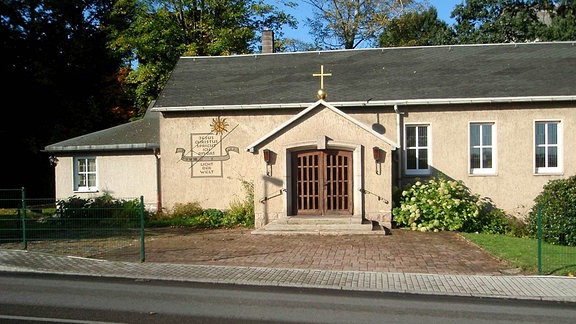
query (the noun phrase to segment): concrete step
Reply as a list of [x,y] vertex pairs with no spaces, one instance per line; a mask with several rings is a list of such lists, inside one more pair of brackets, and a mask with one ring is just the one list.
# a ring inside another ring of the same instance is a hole
[[326,225],[343,224],[361,224],[359,219],[346,216],[316,216],[312,217],[308,216],[292,216],[279,219],[274,221],[274,223],[279,224],[296,224],[315,225],[328,224]]
[[370,221],[364,221],[362,224],[357,218],[337,216],[299,217],[289,217],[273,221],[262,228],[252,231],[253,234],[310,234],[333,235],[353,234],[358,235],[386,235],[385,231],[380,225],[375,225]]

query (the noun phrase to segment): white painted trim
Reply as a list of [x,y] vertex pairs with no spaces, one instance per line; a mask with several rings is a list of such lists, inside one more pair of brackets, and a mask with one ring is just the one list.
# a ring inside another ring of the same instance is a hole
[[386,137],[376,132],[364,124],[338,109],[322,100],[318,100],[318,101],[311,105],[306,109],[297,114],[287,121],[282,124],[247,147],[246,151],[253,153],[256,151],[256,147],[268,139],[281,131],[287,127],[295,122],[303,116],[307,114],[312,110],[316,108],[321,105],[329,109],[352,123],[357,126],[363,129],[384,142],[391,146],[393,150],[399,148],[399,145]]
[[[576,101],[576,95],[564,95],[562,96],[533,96],[511,97],[492,97],[470,98],[449,98],[427,99],[408,99],[388,100],[354,101],[332,102],[331,106],[340,108],[347,107],[376,107],[400,105],[404,106],[425,105],[447,105],[470,104],[491,104],[500,103],[543,102]],[[156,107],[151,109],[151,111],[160,112],[204,111],[227,110],[247,110],[260,109],[305,108],[316,103],[286,103],[284,104],[259,104],[237,105],[184,106],[170,107]]]
[[[403,159],[402,163],[404,170],[404,174],[407,176],[424,176],[432,174],[432,167],[433,163],[432,158],[432,122],[415,122],[413,123],[404,123],[403,129],[404,135],[403,141],[404,145],[402,149],[403,153]],[[408,151],[407,142],[408,144],[406,128],[411,127],[417,127],[419,126],[425,126],[427,135],[427,143],[426,147],[428,152],[427,160],[428,168],[425,170],[409,170],[407,166],[407,160],[408,156],[407,151]]]
[[[537,119],[533,120],[532,127],[533,154],[532,155],[533,171],[535,175],[562,175],[564,171],[563,169],[564,163],[563,164],[564,156],[564,142],[563,138],[564,130],[564,119],[544,118],[546,119]],[[557,151],[558,167],[549,167],[537,168],[535,156],[536,156],[536,123],[543,122],[548,123],[557,122],[557,141],[558,153]]]
[[[468,134],[468,140],[467,144],[468,148],[468,174],[476,176],[491,175],[497,175],[498,159],[498,153],[497,130],[497,125],[496,121],[491,121],[469,121],[467,130]],[[492,141],[492,146],[491,144],[492,152],[492,168],[472,168],[470,159],[472,152],[472,148],[470,144],[471,134],[471,124],[479,124],[477,125],[490,124],[492,127],[491,131]]]

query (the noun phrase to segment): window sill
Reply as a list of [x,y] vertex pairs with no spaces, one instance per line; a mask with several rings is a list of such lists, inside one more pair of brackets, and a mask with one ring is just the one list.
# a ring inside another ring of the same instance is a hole
[[78,190],[74,190],[73,193],[96,193],[100,191],[97,189],[80,189]]

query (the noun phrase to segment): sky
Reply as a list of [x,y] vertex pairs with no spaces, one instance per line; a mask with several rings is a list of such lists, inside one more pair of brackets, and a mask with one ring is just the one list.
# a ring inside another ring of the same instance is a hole
[[[299,4],[296,10],[281,5],[282,0],[267,0],[267,2],[275,5],[286,12],[293,15],[298,21],[298,29],[296,30],[284,27],[284,36],[282,37],[297,39],[305,42],[312,43],[312,38],[309,34],[309,30],[305,24],[305,19],[312,16],[312,11],[311,7],[302,1],[295,1]],[[452,11],[457,4],[461,4],[465,0],[428,0],[429,4],[437,9],[439,19],[443,20],[451,26],[454,22],[450,17]]]

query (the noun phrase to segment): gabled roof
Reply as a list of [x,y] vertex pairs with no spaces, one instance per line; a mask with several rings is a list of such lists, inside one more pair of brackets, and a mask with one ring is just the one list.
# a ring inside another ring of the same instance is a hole
[[554,42],[550,43],[535,43],[410,47],[245,55],[213,57],[181,57],[153,107],[154,111],[280,108],[306,108],[316,100],[315,94],[320,87],[320,79],[311,75],[320,72],[320,66],[324,65],[325,72],[333,75],[325,78],[324,87],[329,94],[326,100],[336,107],[358,105],[362,103],[375,104],[422,104],[495,101],[533,101],[576,100],[576,42]]
[[295,123],[310,112],[319,107],[324,107],[339,115],[350,122],[381,140],[391,146],[393,150],[400,147],[399,145],[386,137],[378,133],[352,117],[322,100],[319,100],[306,109],[302,111],[276,128],[253,143],[246,148],[246,151],[251,152],[255,152],[258,146],[276,134],[284,130],[289,126]]
[[127,150],[131,151],[146,150],[154,150],[159,148],[159,117],[160,113],[151,111],[150,107],[142,119],[84,135],[56,143],[46,146],[44,151],[53,153],[64,152],[103,151],[112,151]]

